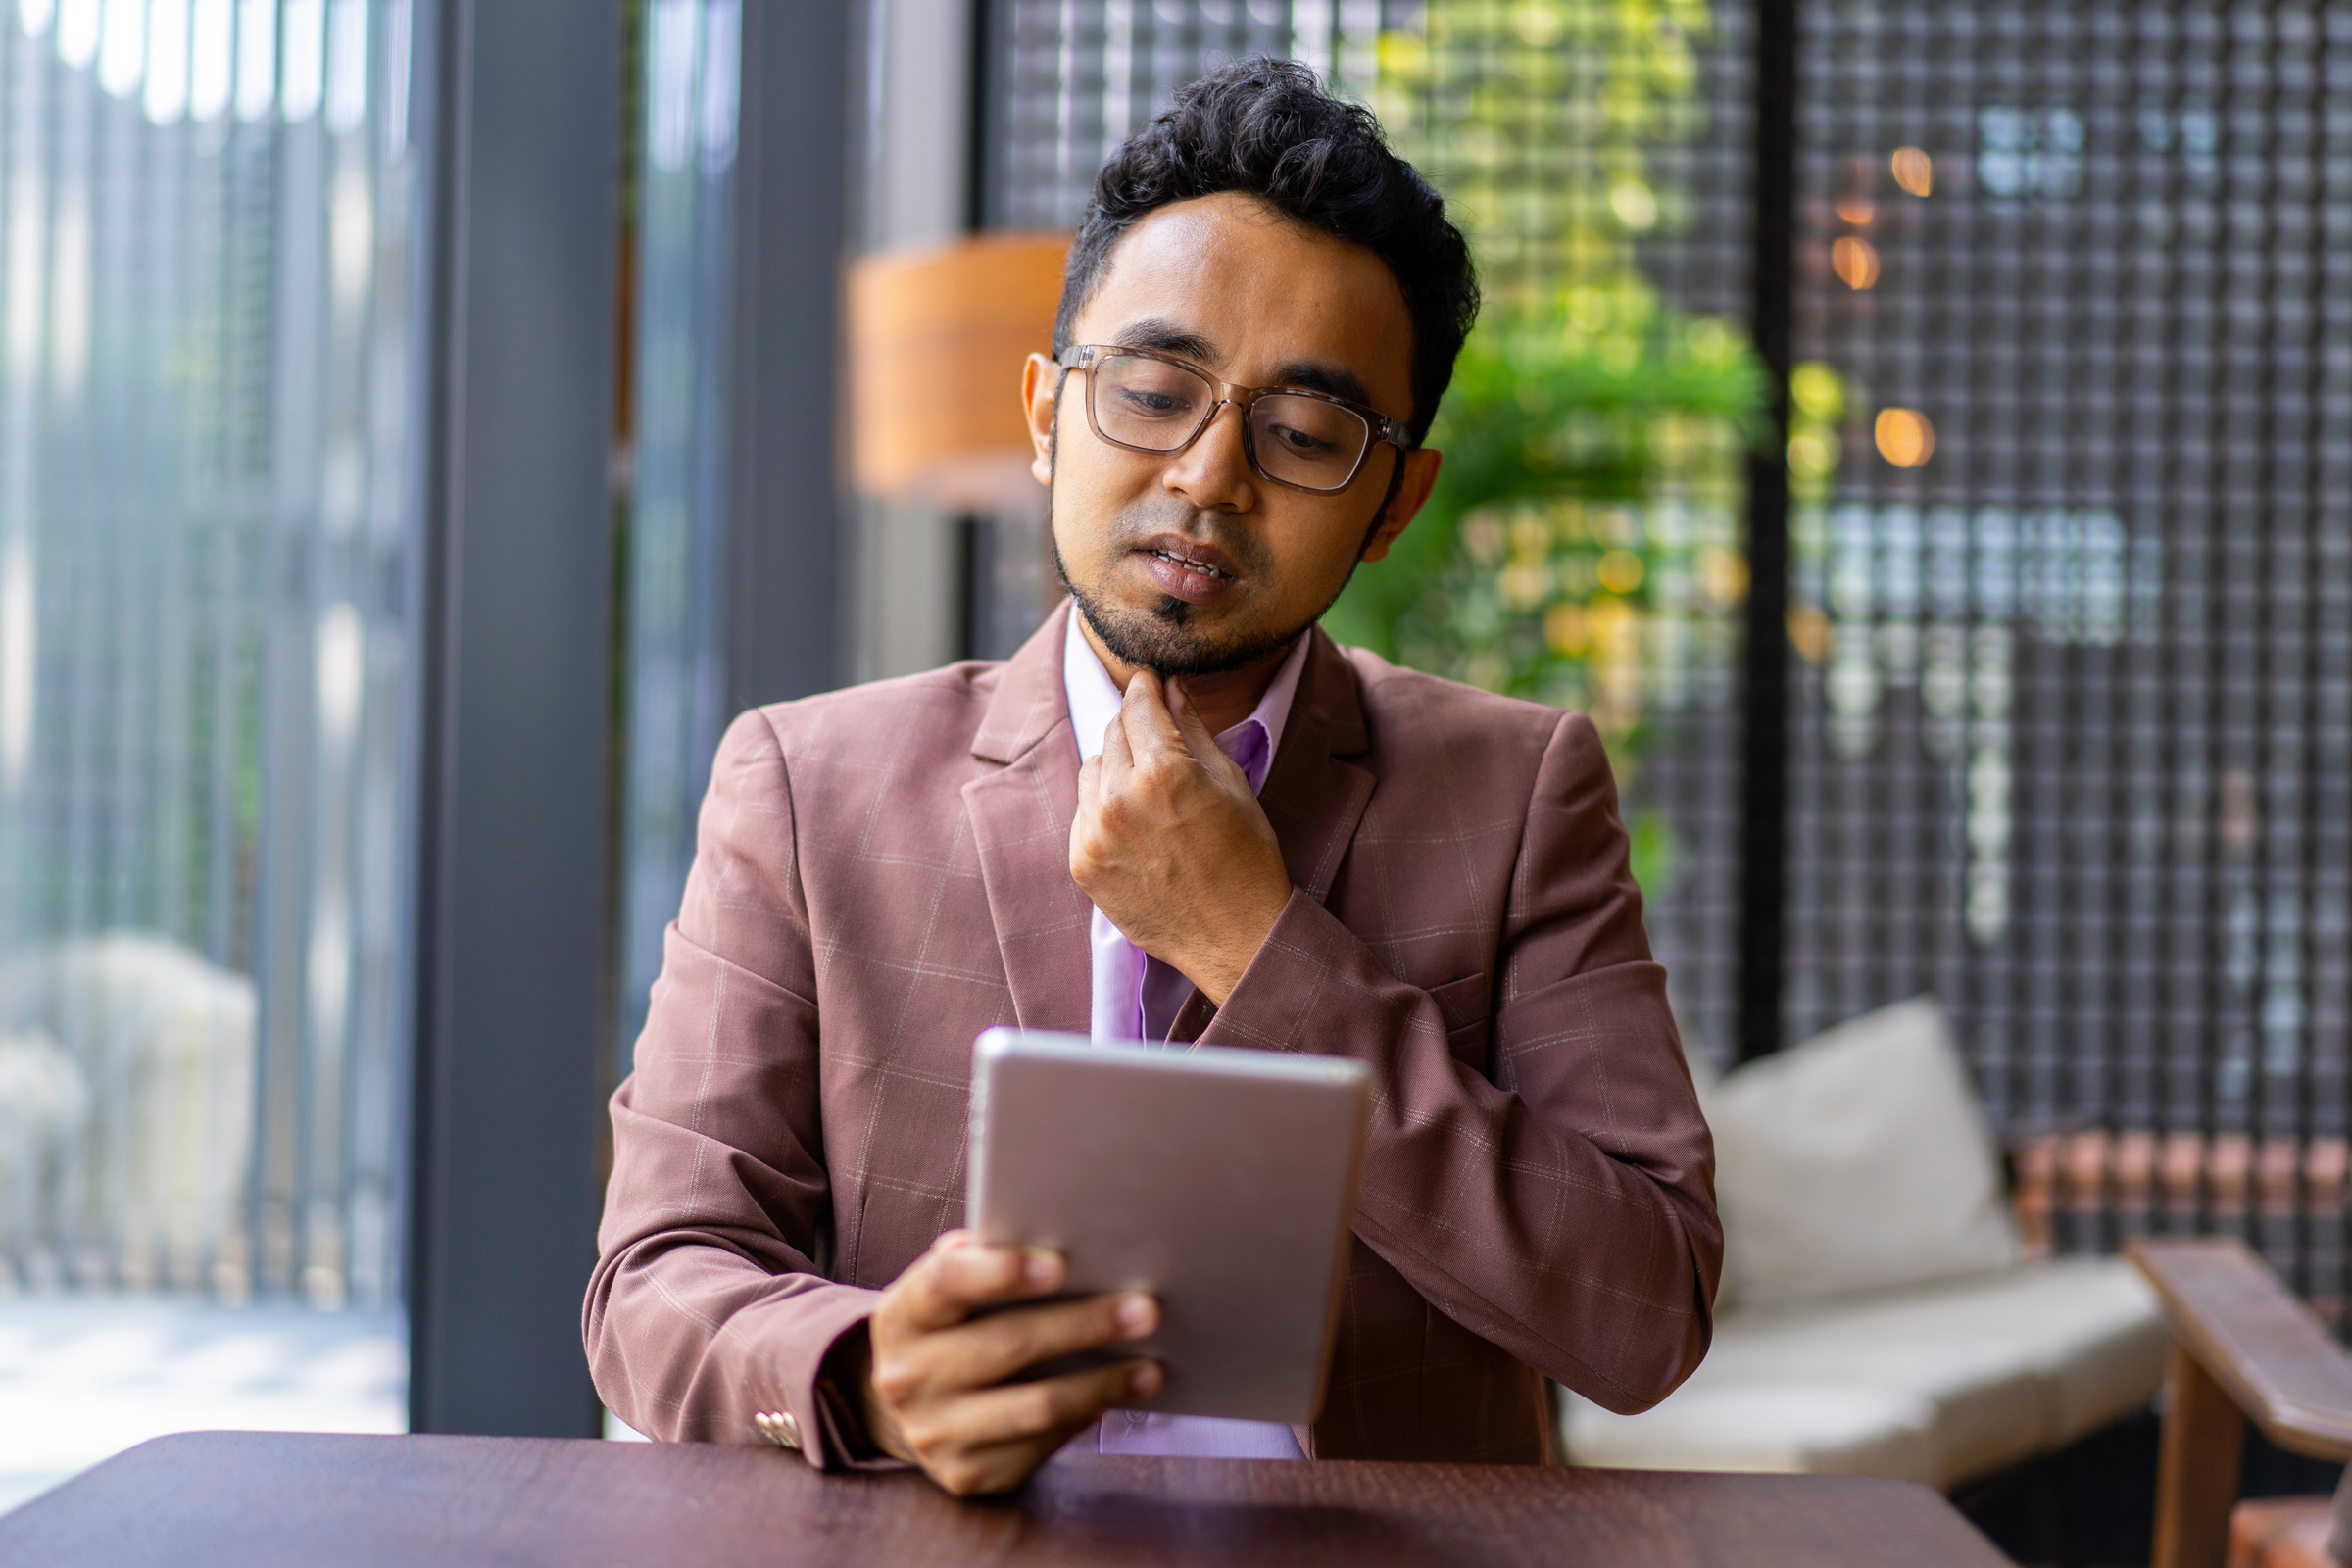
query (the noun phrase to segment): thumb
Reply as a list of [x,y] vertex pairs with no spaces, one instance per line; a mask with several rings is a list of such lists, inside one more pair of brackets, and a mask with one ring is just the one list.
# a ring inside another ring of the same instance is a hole
[[1169,711],[1185,744],[1197,759],[1213,771],[1239,774],[1240,770],[1218,744],[1195,707],[1187,684],[1180,679],[1170,679],[1167,686],[1173,700],[1169,704]]

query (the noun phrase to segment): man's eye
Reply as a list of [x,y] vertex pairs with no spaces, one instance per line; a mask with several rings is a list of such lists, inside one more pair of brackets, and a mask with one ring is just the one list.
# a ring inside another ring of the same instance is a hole
[[1128,389],[1120,393],[1122,404],[1130,411],[1145,416],[1161,416],[1185,413],[1190,409],[1190,400],[1174,395]]
[[1336,443],[1292,426],[1276,425],[1272,432],[1276,440],[1288,450],[1303,456],[1318,456],[1337,451]]

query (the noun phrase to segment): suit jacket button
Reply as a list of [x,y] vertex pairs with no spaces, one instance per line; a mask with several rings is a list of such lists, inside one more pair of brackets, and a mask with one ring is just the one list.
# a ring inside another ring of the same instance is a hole
[[755,1414],[753,1419],[756,1429],[770,1443],[781,1447],[796,1449],[800,1446],[796,1418],[789,1412],[762,1411]]

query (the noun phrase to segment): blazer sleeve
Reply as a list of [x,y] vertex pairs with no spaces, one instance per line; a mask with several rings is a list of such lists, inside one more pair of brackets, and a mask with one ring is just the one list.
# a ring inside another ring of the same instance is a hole
[[1492,1080],[1450,1054],[1446,1020],[1433,996],[1396,978],[1365,944],[1308,895],[1297,889],[1259,952],[1200,1038],[1209,1043],[1361,1056],[1374,1072],[1374,1104],[1354,1233],[1441,1311],[1557,1382],[1615,1411],[1631,1413],[1658,1402],[1695,1367],[1707,1349],[1723,1239],[1713,1198],[1713,1152],[1667,1003],[1663,967],[1651,961],[1606,755],[1589,719],[1564,713],[1541,759],[1502,920],[1491,1032]]
[[818,1007],[808,919],[797,870],[792,795],[780,744],[768,718],[755,710],[736,719],[720,744],[699,823],[698,850],[630,1073],[612,1097],[613,1162],[582,1330],[595,1384],[606,1405],[638,1430],[661,1440],[771,1442],[754,1416],[790,1413],[787,1435],[819,1469],[847,1462],[842,1411],[819,1388],[824,1358],[836,1341],[867,1319],[876,1293],[827,1281],[820,1266],[831,1218],[818,1092]]

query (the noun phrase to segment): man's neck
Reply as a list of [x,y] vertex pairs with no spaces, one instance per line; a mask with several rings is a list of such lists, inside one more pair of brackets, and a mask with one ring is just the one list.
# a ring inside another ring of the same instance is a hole
[[[1242,667],[1221,673],[1181,677],[1180,684],[1212,736],[1248,718],[1259,704],[1295,644],[1288,644]],[[1115,657],[1102,643],[1074,606],[1071,620],[1106,669],[1114,685],[1124,693],[1136,667]]]

